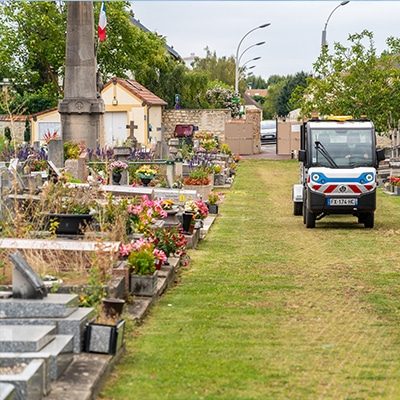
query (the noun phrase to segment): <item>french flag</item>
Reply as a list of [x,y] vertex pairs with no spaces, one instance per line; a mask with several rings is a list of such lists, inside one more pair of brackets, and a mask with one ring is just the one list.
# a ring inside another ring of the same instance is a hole
[[106,27],[107,23],[106,12],[105,4],[106,3],[102,2],[101,8],[99,16],[98,31],[98,38],[100,42],[102,42],[106,40]]

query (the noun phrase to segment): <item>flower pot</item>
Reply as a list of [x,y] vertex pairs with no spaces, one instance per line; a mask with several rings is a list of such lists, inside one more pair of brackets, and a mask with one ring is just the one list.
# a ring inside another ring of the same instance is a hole
[[140,178],[141,182],[143,185],[143,186],[147,187],[150,183],[152,179],[150,178]]
[[116,354],[123,344],[124,340],[125,320],[121,320],[114,325],[99,324],[95,323],[90,323],[87,325],[85,333],[84,348],[86,352],[109,354]]
[[194,214],[189,212],[184,212],[182,215],[182,224],[184,232],[188,233],[190,232],[190,228],[192,224],[192,221]]
[[112,174],[112,178],[113,184],[118,185],[120,185],[120,182],[122,177],[122,173],[117,171],[113,171]]
[[130,279],[130,289],[131,293],[140,296],[152,297],[155,294],[157,286],[157,271],[155,271],[153,275],[138,275],[131,272]]
[[210,214],[218,214],[218,204],[209,204],[207,203],[208,210]]
[[47,216],[46,229],[48,230],[51,222],[55,221],[58,222],[58,226],[55,231],[56,234],[64,234],[75,235],[82,234],[82,230],[93,221],[93,214],[58,214],[48,213]]
[[105,298],[107,299],[103,299],[103,308],[106,315],[110,317],[118,317],[122,314],[125,303],[125,300],[114,298]]
[[400,186],[393,186],[393,191],[395,195],[400,195]]

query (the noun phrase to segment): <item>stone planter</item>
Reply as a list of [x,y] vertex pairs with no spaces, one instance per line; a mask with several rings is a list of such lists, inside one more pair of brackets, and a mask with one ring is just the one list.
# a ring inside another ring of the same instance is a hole
[[396,195],[400,195],[400,186],[392,186],[393,188],[393,193]]
[[214,177],[214,185],[217,186],[221,186],[225,185],[225,175],[223,174],[215,174]]
[[211,192],[213,188],[213,185],[211,184],[207,185],[184,185],[184,189],[187,190],[195,190],[201,198],[201,199],[206,200]]
[[130,292],[135,295],[140,296],[152,297],[156,293],[157,285],[157,278],[158,274],[156,270],[153,275],[139,275],[131,273],[130,278]]
[[210,214],[218,214],[218,204],[209,204],[207,203],[208,210]]
[[94,323],[89,323],[86,328],[85,335],[85,345],[84,347],[86,352],[108,354],[116,354],[122,346],[124,342],[125,320],[121,320],[114,325],[110,325]]
[[55,221],[59,223],[58,227],[56,229],[55,234],[64,234],[75,235],[82,234],[82,230],[92,222],[93,218],[93,214],[58,214],[48,213],[47,216],[46,229],[48,230],[50,226],[51,222]]

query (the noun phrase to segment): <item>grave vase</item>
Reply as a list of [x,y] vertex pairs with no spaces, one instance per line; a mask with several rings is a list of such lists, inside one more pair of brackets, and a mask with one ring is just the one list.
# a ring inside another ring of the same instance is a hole
[[122,177],[122,173],[118,171],[113,171],[112,174],[112,178],[113,184],[118,185],[120,185],[120,182]]
[[184,232],[189,233],[192,225],[193,227],[192,222],[194,214],[190,212],[184,212],[182,216],[182,224]]

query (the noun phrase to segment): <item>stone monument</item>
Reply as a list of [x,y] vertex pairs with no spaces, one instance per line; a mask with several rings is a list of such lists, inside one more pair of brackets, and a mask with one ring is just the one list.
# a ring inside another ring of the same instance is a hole
[[69,1],[67,5],[67,34],[64,91],[64,99],[60,101],[58,109],[61,116],[62,132],[64,141],[71,141],[85,144],[87,148],[95,149],[99,144],[104,127],[103,122],[103,116],[105,108],[103,100],[98,95],[96,81],[96,72],[97,66],[95,53],[93,5],[93,1]]

